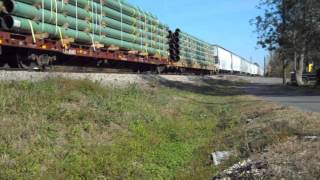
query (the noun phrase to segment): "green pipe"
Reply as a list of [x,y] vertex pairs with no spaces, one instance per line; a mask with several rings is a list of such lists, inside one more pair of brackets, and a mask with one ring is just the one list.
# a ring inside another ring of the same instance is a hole
[[192,58],[198,61],[204,61],[211,62],[212,61],[213,63],[213,58],[212,60],[210,59],[205,58],[205,57],[193,55],[185,53],[181,53],[180,56],[181,57],[187,57]]
[[206,60],[204,59],[200,59],[196,57],[185,55],[181,55],[180,58],[181,59],[194,60],[192,61],[199,62],[204,62],[208,64],[214,64],[213,61]]
[[[152,47],[158,49],[163,48],[163,44],[148,40],[149,39],[140,38],[131,34],[125,33],[126,32],[121,33],[120,31],[112,29],[113,28],[103,27],[99,26],[95,28],[94,24],[86,22],[86,21],[73,18],[69,16],[65,16],[61,14],[57,14],[57,16],[51,16],[51,12],[47,10],[41,9],[37,9],[36,7],[26,4],[19,2],[15,2],[15,5],[13,11],[11,11],[11,14],[21,17],[32,19],[41,19],[46,23],[61,26],[65,26],[66,24],[72,29],[82,31],[93,32],[94,34],[101,35],[99,34],[109,37],[130,42],[137,43],[148,44]],[[28,9],[28,11],[24,11],[24,9]]]
[[181,57],[181,60],[187,61],[188,63],[192,65],[197,64],[199,64],[205,66],[214,65],[203,61],[199,61],[199,62],[192,59],[184,58],[186,57]]
[[180,37],[180,39],[179,43],[182,44],[191,44],[197,46],[195,47],[201,48],[205,50],[213,50],[212,46],[208,43],[201,43],[197,41],[190,38]]
[[195,57],[196,59],[200,59],[208,61],[212,61],[211,60],[213,61],[214,57],[213,56],[203,55],[197,54],[193,52],[189,51],[180,50],[180,55],[182,56],[186,56]]
[[188,50],[197,52],[207,54],[212,54],[213,50],[201,48],[196,46],[189,45],[183,44],[178,45],[180,46],[180,49],[188,49]]
[[[152,25],[153,24],[155,23],[159,25],[159,27],[165,29],[167,32],[169,29],[170,28],[166,25],[162,23],[159,23],[159,19],[152,14],[151,13],[147,13],[150,15],[148,16],[154,19],[150,19]],[[129,7],[134,9],[134,8],[139,10],[142,11],[141,9],[134,6],[123,0],[120,0],[122,3]]]
[[[141,46],[142,45],[127,42],[118,40],[113,38],[104,37],[90,34],[82,32],[78,32],[78,36],[76,36],[76,31],[72,29],[61,28],[61,32],[64,37],[74,38],[76,42],[90,44],[94,42],[98,42],[108,46],[114,45],[129,50],[136,50],[141,52],[146,51],[151,54],[158,54],[162,56],[167,57],[169,52],[158,50],[153,48]],[[34,33],[41,33],[43,28],[41,27],[43,26],[45,31],[52,37],[56,38],[60,38],[59,31],[56,31],[55,25],[44,23],[37,23],[31,20],[23,18],[12,16],[3,16],[3,27],[8,30],[12,30],[18,32],[23,32],[30,33],[33,27]],[[31,27],[30,22],[32,25]]]
[[213,63],[211,63],[204,61],[199,61],[195,59],[188,57],[181,56],[180,59],[183,60],[188,61],[190,63],[197,63],[203,65],[213,65]]
[[179,46],[182,47],[187,48],[191,48],[196,51],[199,51],[207,53],[213,53],[213,50],[205,47],[201,47],[194,44],[188,43],[180,43]]
[[[132,25],[132,23],[138,23],[140,27],[144,26],[143,27],[145,26],[148,31],[150,32],[154,31],[158,33],[160,33],[167,30],[163,29],[159,29],[155,28],[154,24],[156,24],[156,22],[151,23],[144,19],[148,19],[149,15],[141,11],[140,11],[133,9],[129,15],[122,13],[120,8],[114,8],[105,6],[101,6],[99,2],[99,4],[95,2],[86,0],[69,0],[69,3],[73,5],[77,5],[80,7],[85,8],[89,8],[91,12],[103,13],[107,16],[109,16],[120,21],[122,20],[125,23]],[[118,2],[114,2],[114,1],[109,0],[105,2],[108,4],[112,4],[117,6],[120,7],[120,5]],[[143,20],[138,21],[136,20],[137,16],[140,16]],[[123,10],[124,10],[126,6],[123,6]]]
[[[108,0],[104,3],[110,6],[102,6],[98,3],[91,1],[83,0],[69,0],[69,3],[75,5],[77,4],[78,6],[83,8],[87,8],[93,12],[101,13],[101,11],[107,16],[109,15],[114,17],[111,18],[115,18],[119,21],[123,20],[124,23],[129,23],[129,24],[133,22],[136,23],[136,20],[138,16],[142,19],[138,22],[140,26],[146,26],[149,32],[154,31],[159,33],[162,31],[167,31],[167,28],[163,27],[162,29],[159,25],[161,23],[154,21],[148,21],[148,18],[150,18],[149,14],[146,13],[140,10],[136,9],[135,8],[131,9],[131,13],[127,14],[124,13],[124,9],[126,9],[126,6],[122,6],[122,14],[121,12],[120,3],[114,1]],[[117,8],[114,7],[119,7]]]
[[148,21],[148,23],[157,25],[158,26],[161,28],[166,28],[166,26],[162,24],[160,24],[158,19],[157,19],[151,15],[131,5],[124,1],[118,0],[93,0],[95,2],[93,4],[91,0],[69,0],[69,3],[76,4],[76,3],[82,7],[88,7],[90,8],[95,7],[93,8],[98,7],[98,12],[101,13],[99,7],[101,6],[100,3],[101,2],[102,2],[104,6],[117,10],[119,12],[123,11],[121,12],[124,14],[133,17],[138,13],[148,15],[144,19]]
[[188,48],[182,48],[178,49],[182,52],[182,51],[189,52],[195,54],[204,56],[213,57],[213,53],[210,53],[201,51],[195,50]]
[[208,54],[212,54],[213,52],[213,50],[209,49],[196,46],[189,44],[179,44],[180,48],[190,49],[190,50],[204,53]]
[[[15,0],[17,1],[32,5],[40,5],[42,8],[42,2],[44,3],[43,5],[44,9],[50,10],[50,13],[52,9],[52,15],[54,16],[56,12],[59,13],[63,14],[64,13],[69,16],[75,17],[79,17],[77,18],[80,19],[87,20],[85,19],[91,20],[89,12],[81,8],[77,8],[68,4],[62,3],[61,1],[55,0]],[[14,0],[11,0],[11,3],[13,3],[14,5]],[[10,0],[8,1],[4,1],[9,4]],[[94,22],[98,20],[96,19],[94,19]],[[24,11],[28,11],[28,9],[27,9]]]
[[183,51],[190,52],[202,55],[208,55],[208,56],[212,55],[213,58],[213,51],[212,53],[210,52],[203,51],[195,49],[192,47],[188,47],[180,46],[180,51]]
[[[57,2],[57,6],[60,13],[60,14],[64,14],[62,12],[66,10],[71,16],[76,17],[77,15],[75,14],[78,14],[78,19],[87,19],[84,17],[95,17],[93,22],[96,22],[104,24],[114,29],[125,31],[125,32],[137,34],[142,37],[148,38],[157,42],[167,43],[167,36],[165,36],[165,34],[161,36],[160,35],[147,32],[133,26],[127,25],[129,24],[122,23],[116,20],[109,18],[105,16],[101,17],[100,15],[96,14],[92,14],[92,13],[85,10],[68,4],[64,4],[63,7],[61,2]],[[33,4],[37,2],[37,0],[20,0],[16,1],[12,0],[5,0],[6,8],[7,6],[8,11],[14,11],[16,2],[20,1],[25,2],[29,4]],[[51,9],[51,5],[48,1],[44,1],[44,7],[47,9]],[[54,12],[50,11],[50,17],[56,18],[55,17],[55,7],[53,7],[53,11]],[[26,14],[31,12],[27,11],[25,10],[27,9],[22,9],[22,13]]]
[[199,56],[208,57],[209,58],[213,58],[214,57],[213,54],[210,54],[201,52],[193,51],[189,49],[182,49],[184,48],[180,49],[180,52],[183,53],[184,52],[192,54]]
[[191,57],[195,57],[197,59],[209,60],[212,59],[206,56],[196,54],[192,53],[184,52],[182,52],[178,55],[182,56],[186,56],[187,55]]
[[188,48],[194,51],[197,51],[209,54],[213,53],[213,50],[205,48],[199,47],[194,45],[188,44],[180,44],[178,45],[182,48]]
[[[89,8],[91,12],[102,13],[109,17],[130,25],[132,25],[136,23],[141,27],[145,27],[146,30],[150,32],[154,31],[155,32],[159,34],[160,34],[167,31],[165,29],[155,28],[155,26],[147,21],[136,20],[138,16],[144,19],[148,19],[149,16],[145,13],[140,13],[142,12],[133,10],[131,14],[127,15],[123,13],[121,13],[120,9],[114,9],[106,6],[102,6],[99,4],[95,2],[86,0],[69,0],[69,3],[75,6],[78,5],[78,7],[85,8]],[[108,0],[105,2],[108,4],[118,4],[113,1],[109,0]],[[118,6],[120,6],[119,3]]]
[[210,46],[210,44],[204,41],[199,39],[194,36],[184,32],[180,32],[180,34],[182,37],[190,39],[197,42],[201,44]]
[[[93,12],[88,11],[82,8],[77,7],[70,4],[64,3],[58,0],[52,0],[53,3],[51,3],[51,0],[44,0],[43,3],[45,9],[49,10],[53,9],[52,13],[54,14],[56,12],[70,16],[74,17],[78,17],[78,19],[82,19],[84,20],[88,19],[94,23],[99,22],[99,19],[97,15]],[[110,8],[104,7],[103,8],[104,16],[120,21],[123,20],[122,24],[135,25],[141,29],[151,31],[152,27],[152,26],[136,19],[137,18],[130,17],[126,15],[121,15],[121,13],[117,11]],[[22,2],[33,5],[38,4],[42,5],[42,0],[18,0],[16,1]],[[167,32],[166,31],[157,29],[158,30],[154,33],[161,35],[165,37],[167,36]],[[10,0],[7,2],[11,1],[15,1],[13,0]],[[56,6],[55,2],[57,2]],[[141,28],[143,27],[144,29]]]

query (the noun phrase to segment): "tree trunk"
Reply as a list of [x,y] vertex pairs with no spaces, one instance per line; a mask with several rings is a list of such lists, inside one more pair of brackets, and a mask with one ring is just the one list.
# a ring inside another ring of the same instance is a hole
[[297,83],[299,86],[303,86],[304,84],[304,82],[302,78],[304,70],[304,69],[305,53],[303,52],[300,57],[298,63],[298,68],[296,72],[296,75]]
[[293,70],[296,74],[297,70],[297,63],[298,55],[296,51],[294,53],[294,68]]
[[286,71],[286,61],[287,60],[283,59],[283,83],[285,86],[287,82]]

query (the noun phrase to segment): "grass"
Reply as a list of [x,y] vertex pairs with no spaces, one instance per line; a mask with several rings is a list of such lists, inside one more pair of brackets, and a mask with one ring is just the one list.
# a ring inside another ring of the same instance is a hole
[[[160,86],[155,84],[148,88],[141,88],[134,85],[124,88],[103,87],[99,84],[84,80],[51,79],[46,81],[34,82],[0,82],[0,179],[175,179],[210,179],[217,173],[229,165],[239,160],[264,151],[264,149],[278,143],[284,142],[290,137],[300,134],[316,134],[319,130],[318,119],[311,115],[307,119],[299,120],[306,115],[302,113],[291,114],[291,110],[273,105],[239,94],[224,96],[211,94]],[[209,157],[210,153],[219,150],[235,150],[237,154],[221,166],[214,168],[211,164]],[[204,90],[224,92],[229,90],[227,86],[210,85],[211,89],[205,86]],[[247,119],[254,119],[256,123],[247,123]]]
[[143,90],[135,86],[119,89],[104,87],[88,81],[75,81],[54,79],[35,83],[26,82],[12,83],[0,83],[0,111],[1,115],[0,148],[0,179],[16,179],[25,177],[32,179],[38,177],[51,179],[56,178],[85,178],[90,179],[106,177],[110,178],[133,179],[141,179],[173,177],[176,171],[187,163],[190,159],[194,150],[200,145],[206,142],[210,136],[217,120],[218,107],[213,109],[202,105],[187,103],[183,96],[197,96],[188,92],[181,93],[177,90],[166,88],[158,88]]

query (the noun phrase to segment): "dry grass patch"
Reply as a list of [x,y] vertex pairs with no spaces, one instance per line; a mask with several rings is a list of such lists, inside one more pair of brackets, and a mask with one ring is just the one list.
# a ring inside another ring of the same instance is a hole
[[284,178],[291,179],[320,179],[320,139],[316,140],[308,140],[295,137],[292,137],[285,142],[272,145],[268,148],[268,152],[259,157],[258,159],[262,159],[266,161],[268,165],[267,171],[264,173],[265,178],[276,179],[280,179]]

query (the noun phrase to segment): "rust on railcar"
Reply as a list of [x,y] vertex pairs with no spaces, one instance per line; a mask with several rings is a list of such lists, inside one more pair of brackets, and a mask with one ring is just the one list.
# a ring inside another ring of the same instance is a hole
[[5,46],[34,49],[37,50],[56,52],[61,53],[66,55],[83,57],[105,59],[119,61],[131,62],[148,64],[159,65],[167,65],[170,61],[166,58],[161,58],[149,56],[145,57],[140,56],[127,53],[129,51],[120,50],[114,51],[110,51],[106,48],[101,48],[94,50],[94,48],[90,46],[81,45],[73,43],[67,48],[64,48],[60,40],[42,39],[37,40],[34,44],[32,36],[28,35],[17,34],[8,32],[0,32],[0,45]]

